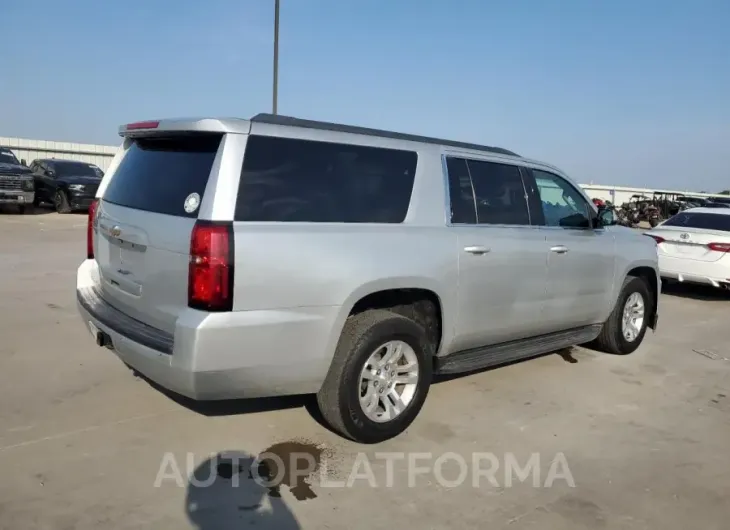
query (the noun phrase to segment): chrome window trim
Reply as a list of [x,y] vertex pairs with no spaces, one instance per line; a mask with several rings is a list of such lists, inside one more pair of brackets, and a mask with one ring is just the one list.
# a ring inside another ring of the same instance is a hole
[[[445,226],[452,227],[508,228],[537,229],[543,228],[541,225],[478,223],[455,223],[451,222],[452,210],[447,163],[447,157],[462,158],[468,161],[471,158],[477,161],[493,162],[503,164],[513,165],[519,169],[520,165],[513,160],[491,160],[492,157],[481,159],[475,156],[471,157],[467,155],[455,153],[441,153],[442,176],[444,189],[445,205],[444,211],[445,215]],[[528,218],[531,223],[531,217],[527,201],[527,197],[525,196]],[[520,172],[521,181],[524,189],[524,181]]]

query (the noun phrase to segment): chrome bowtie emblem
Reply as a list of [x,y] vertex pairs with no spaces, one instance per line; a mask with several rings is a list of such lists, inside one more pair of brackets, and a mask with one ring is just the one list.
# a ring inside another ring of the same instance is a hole
[[110,235],[112,235],[114,237],[119,237],[121,234],[121,229],[119,226],[115,226],[110,229]]

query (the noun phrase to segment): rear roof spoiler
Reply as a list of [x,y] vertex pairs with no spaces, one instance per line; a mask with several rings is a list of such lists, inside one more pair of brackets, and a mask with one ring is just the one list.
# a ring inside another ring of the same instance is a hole
[[236,118],[179,118],[181,119],[147,120],[129,123],[119,127],[119,135],[123,137],[134,137],[160,135],[168,133],[195,132],[204,133],[240,133],[245,134],[249,133],[251,125],[250,121]]

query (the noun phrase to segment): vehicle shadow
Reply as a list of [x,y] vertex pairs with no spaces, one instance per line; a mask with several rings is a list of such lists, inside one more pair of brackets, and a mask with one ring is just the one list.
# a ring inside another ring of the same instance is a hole
[[725,302],[730,301],[730,290],[721,289],[703,285],[696,285],[677,282],[668,282],[664,281],[662,287],[662,294],[665,295],[703,301],[712,301]]
[[201,463],[189,477],[185,502],[185,512],[193,527],[199,530],[219,530],[249,528],[256,528],[278,530],[296,530],[301,528],[294,515],[280,495],[272,494],[271,488],[267,487],[267,474],[259,471],[260,464],[253,455],[241,451],[223,451]]
[[[210,417],[245,415],[253,413],[301,408],[305,409],[312,419],[329,432],[341,436],[339,432],[334,431],[324,419],[319,408],[315,394],[308,394],[287,396],[223,400],[197,401],[166,389],[130,367],[137,377],[178,404],[193,412]],[[574,356],[575,348],[569,347],[525,359],[521,359],[497,365],[456,374],[435,374],[431,384],[439,384],[465,377],[498,369],[543,357],[556,355],[569,364],[576,364],[580,361]]]
[[135,375],[176,403],[200,415],[211,417],[244,415],[253,413],[302,408],[321,426],[329,431],[334,432],[324,420],[317,404],[316,395],[312,394],[259,398],[204,401],[197,401],[173,392],[159,385],[153,381],[133,370]]
[[42,206],[38,207],[28,204],[30,205],[26,205],[24,212],[21,214],[16,206],[10,205],[4,205],[0,206],[0,214],[9,215],[21,216],[36,215],[43,215],[53,213],[55,211],[51,208],[46,208]]

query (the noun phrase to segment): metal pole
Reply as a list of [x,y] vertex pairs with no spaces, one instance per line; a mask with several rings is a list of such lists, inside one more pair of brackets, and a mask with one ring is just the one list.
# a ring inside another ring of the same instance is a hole
[[274,33],[274,46],[273,69],[273,99],[272,112],[275,116],[277,114],[278,84],[278,51],[279,29],[279,8],[280,0],[275,0],[275,10]]

